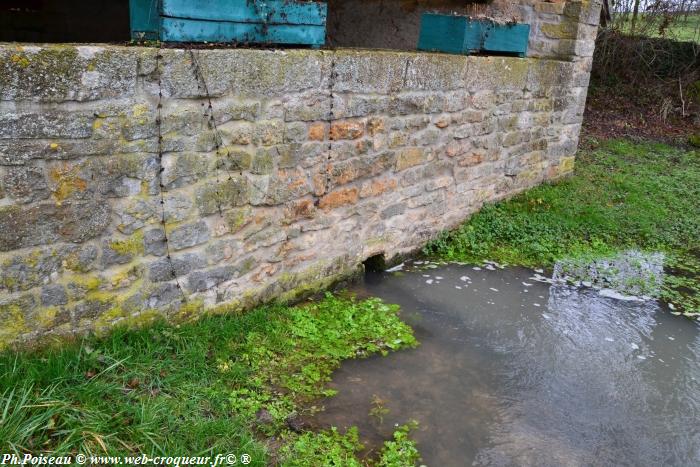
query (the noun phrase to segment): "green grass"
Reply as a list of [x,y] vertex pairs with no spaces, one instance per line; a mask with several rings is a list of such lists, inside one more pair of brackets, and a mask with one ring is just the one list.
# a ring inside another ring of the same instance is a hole
[[[327,445],[354,458],[357,442],[352,431],[343,435],[334,431],[298,434],[288,428],[288,420],[309,413],[316,399],[333,393],[324,387],[341,361],[416,345],[411,329],[398,319],[396,306],[386,305],[376,298],[359,302],[327,296],[324,300],[298,307],[268,306],[237,316],[209,316],[195,323],[174,326],[158,323],[142,330],[117,330],[103,338],[92,338],[33,351],[5,351],[0,356],[0,410],[0,452],[72,454],[113,454],[182,455],[251,454],[255,466],[275,461],[283,465],[316,466],[311,447],[305,451],[302,446]],[[278,453],[267,449],[264,441],[273,436],[285,441]]]
[[[687,18],[681,17],[674,21],[663,34],[664,37],[678,41],[700,42],[700,14],[690,14]],[[660,15],[655,15],[651,16],[641,13],[637,23],[637,32],[650,37],[663,37],[660,33],[659,27],[662,23],[662,19]],[[628,19],[615,19],[615,21],[621,28],[623,32],[629,33],[631,29],[631,14]]]
[[486,206],[455,231],[445,233],[424,248],[427,254],[445,259],[478,262],[486,259],[527,266],[552,266],[556,260],[567,258],[581,259],[606,257],[627,249],[666,252],[669,265],[677,274],[667,277],[661,296],[690,313],[700,313],[700,160],[698,151],[686,151],[661,144],[637,144],[624,140],[614,140],[598,144],[597,148],[579,150],[575,175],[559,183],[542,185],[506,201]]

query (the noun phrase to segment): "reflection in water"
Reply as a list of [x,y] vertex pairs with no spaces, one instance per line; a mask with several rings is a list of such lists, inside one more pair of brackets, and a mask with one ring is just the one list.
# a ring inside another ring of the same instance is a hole
[[[621,301],[601,296],[596,290],[572,288],[533,281],[533,272],[523,269],[488,269],[452,265],[436,268],[375,275],[354,290],[359,296],[372,295],[401,305],[404,319],[413,326],[422,346],[385,357],[346,362],[336,374],[332,385],[340,394],[326,402],[326,411],[318,415],[315,423],[343,427],[358,425],[367,445],[376,447],[393,432],[394,424],[416,419],[421,425],[415,435],[425,462],[428,466],[508,465],[700,465],[700,328],[693,322],[667,314],[654,302]],[[381,420],[369,415],[374,394],[385,401],[390,413]]]

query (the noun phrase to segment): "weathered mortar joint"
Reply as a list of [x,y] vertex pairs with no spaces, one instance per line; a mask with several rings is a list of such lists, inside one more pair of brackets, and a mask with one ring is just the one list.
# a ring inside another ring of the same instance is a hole
[[[337,77],[336,70],[336,62],[335,53],[331,51],[330,68],[330,72],[328,82],[328,112],[326,120],[329,129],[328,136],[328,144],[326,149],[327,155],[324,169],[325,175],[325,181],[322,190],[316,189],[314,192],[315,197],[314,204],[316,207],[320,207],[322,203],[320,196],[326,195],[330,190],[331,180],[333,145],[333,141],[338,138],[334,136],[334,119],[335,121],[334,104],[335,99],[334,92],[334,85]],[[319,139],[318,131],[322,131],[325,138],[325,128],[321,128],[317,127],[315,139]]]
[[157,181],[160,200],[161,214],[162,237],[165,253],[165,257],[170,269],[170,277],[174,282],[177,289],[180,293],[180,298],[182,303],[187,303],[187,298],[179,281],[177,271],[171,253],[171,247],[170,240],[168,236],[165,205],[165,192],[166,188],[163,182],[163,174],[164,170],[163,161],[163,151],[162,118],[163,99],[162,78],[161,62],[162,56],[160,52],[156,56],[155,72],[157,73],[158,87],[158,97],[156,117],[158,158],[157,156],[158,170]]

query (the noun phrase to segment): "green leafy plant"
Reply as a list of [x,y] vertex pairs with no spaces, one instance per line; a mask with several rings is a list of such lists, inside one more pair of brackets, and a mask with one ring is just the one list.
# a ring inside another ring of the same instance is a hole
[[413,421],[398,428],[394,433],[392,441],[386,441],[383,448],[379,459],[377,465],[381,467],[401,467],[414,466],[420,459],[420,455],[415,441],[410,438],[410,432],[418,427],[417,422]]
[[285,445],[280,453],[282,467],[314,467],[318,466],[361,467],[361,463],[357,460],[356,455],[364,446],[360,443],[357,429],[352,427],[344,434],[340,434],[335,428],[317,433],[308,432],[300,436],[292,443]]

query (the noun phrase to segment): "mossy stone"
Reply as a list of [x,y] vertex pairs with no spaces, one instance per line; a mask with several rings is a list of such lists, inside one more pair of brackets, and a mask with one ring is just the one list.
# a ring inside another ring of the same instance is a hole
[[237,176],[233,176],[225,181],[213,184],[207,184],[196,191],[196,204],[201,214],[206,215],[214,214],[220,209],[226,209],[236,206],[241,206],[247,203],[249,189],[247,180],[243,177]]

